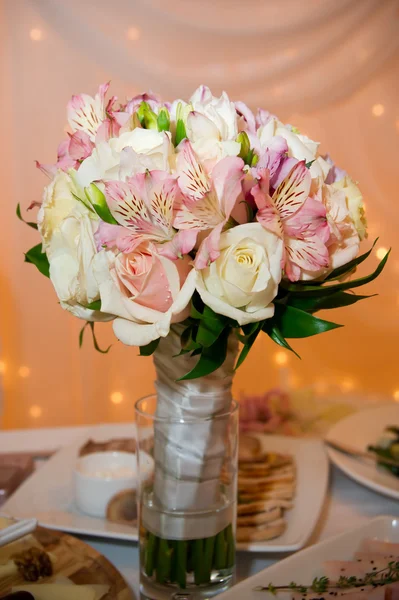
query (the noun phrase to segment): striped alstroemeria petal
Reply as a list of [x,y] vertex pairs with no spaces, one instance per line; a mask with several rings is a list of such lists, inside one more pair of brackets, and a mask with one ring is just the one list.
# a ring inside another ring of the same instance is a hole
[[301,207],[309,196],[311,181],[310,171],[306,168],[304,160],[297,163],[275,191],[272,198],[280,216],[283,221],[297,212]]

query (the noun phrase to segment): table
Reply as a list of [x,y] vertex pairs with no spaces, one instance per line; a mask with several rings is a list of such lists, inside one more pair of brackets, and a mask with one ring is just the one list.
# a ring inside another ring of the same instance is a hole
[[[309,542],[310,545],[363,524],[371,518],[381,515],[399,515],[399,502],[385,497],[365,488],[354,482],[332,466],[329,492],[318,524]],[[69,443],[90,428],[86,426],[81,427],[59,428],[39,430],[27,430],[0,432],[0,452],[20,452],[27,451],[32,452],[50,450]],[[137,598],[139,598],[138,587],[139,583],[138,554],[137,543],[110,541],[81,535],[81,539],[90,544],[110,560],[123,575],[133,590]],[[237,556],[237,581],[249,577],[284,557],[282,554],[274,555],[263,553],[259,554],[239,552]]]

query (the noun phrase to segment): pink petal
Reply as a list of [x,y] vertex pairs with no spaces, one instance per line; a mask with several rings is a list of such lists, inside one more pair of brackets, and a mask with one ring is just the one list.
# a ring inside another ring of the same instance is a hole
[[311,176],[309,171],[305,165],[305,161],[299,161],[294,167],[289,174],[278,187],[273,195],[273,200],[282,221],[294,214],[305,202],[309,195],[311,180]]
[[328,241],[330,236],[330,231],[327,219],[325,206],[319,200],[309,197],[301,208],[292,216],[285,220],[284,225],[284,230],[287,236],[292,237],[306,237],[316,235],[325,245]]
[[248,131],[252,133],[256,133],[256,126],[255,117],[253,113],[245,103],[240,101],[234,102],[237,113],[242,117],[242,119],[244,122],[245,126],[242,130]]
[[330,263],[328,249],[318,237],[314,236],[306,239],[296,239],[287,237],[285,240],[285,247],[286,255],[285,270],[288,277],[291,281],[297,281],[300,276],[300,270],[311,271],[318,271],[324,268],[328,268]]
[[141,94],[134,97],[127,103],[124,109],[129,115],[132,115],[138,108],[142,102],[146,102],[150,107],[153,111],[157,111],[161,107],[162,103],[161,97],[155,94],[151,92]]
[[96,132],[95,139],[95,144],[97,145],[102,142],[108,142],[110,138],[111,136],[112,138],[112,125],[110,119],[105,119],[98,128]]
[[28,211],[33,209],[34,208],[40,208],[42,204],[42,201],[34,201],[36,200],[32,201],[30,205],[29,205],[27,209]]
[[222,210],[226,218],[228,219],[242,190],[241,182],[245,175],[243,170],[244,166],[244,161],[238,157],[225,157],[217,163],[212,172],[212,182]]
[[271,185],[275,190],[289,174],[293,167],[298,163],[297,159],[289,157],[283,157],[275,173],[272,177],[271,181]]
[[203,167],[197,158],[188,139],[184,139],[179,146],[179,152],[177,158],[177,171],[179,178],[179,186],[183,193],[189,198],[193,200],[198,200],[210,191],[211,187],[210,180]]
[[256,123],[257,127],[265,126],[271,119],[276,118],[273,114],[267,111],[259,108],[256,117]]
[[57,166],[55,165],[43,164],[36,160],[35,163],[37,168],[41,170],[45,175],[51,179],[53,179],[57,173]]
[[114,225],[110,224],[100,221],[98,228],[94,235],[95,240],[97,249],[99,251],[105,247],[111,249],[117,246],[117,239],[119,235],[122,228],[118,225]]
[[83,131],[76,131],[71,137],[69,141],[68,151],[71,158],[75,160],[82,160],[86,158],[91,155],[94,147],[94,145],[91,141],[87,133]]
[[170,242],[166,242],[158,247],[158,253],[172,260],[179,259],[192,251],[196,243],[198,232],[194,230],[179,230]]
[[251,192],[258,210],[256,217],[257,221],[261,223],[264,228],[281,237],[283,236],[283,231],[281,219],[273,201],[269,194],[269,173],[267,169],[265,169],[258,174],[260,175],[258,184],[252,188]]
[[220,237],[225,223],[221,223],[216,227],[212,231],[203,241],[198,249],[195,261],[195,268],[199,270],[207,267],[212,262],[218,258],[220,254]]

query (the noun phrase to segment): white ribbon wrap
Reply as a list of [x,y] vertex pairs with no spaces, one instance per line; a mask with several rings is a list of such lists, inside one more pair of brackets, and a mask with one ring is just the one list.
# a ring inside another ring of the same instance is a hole
[[[199,358],[186,354],[176,358],[181,349],[180,338],[183,328],[175,325],[169,335],[161,340],[154,356],[157,378],[157,417],[168,421],[156,421],[154,425],[154,450],[155,468],[152,508],[144,505],[142,515],[144,526],[158,536],[168,539],[197,539],[215,535],[230,523],[233,517],[233,508],[221,494],[220,477],[226,450],[225,443],[229,418],[212,418],[230,410],[232,399],[231,391],[237,347],[235,336],[230,336],[226,360],[218,370],[205,377],[186,381],[176,381],[194,367]],[[207,419],[196,422],[183,422],[194,418]]]

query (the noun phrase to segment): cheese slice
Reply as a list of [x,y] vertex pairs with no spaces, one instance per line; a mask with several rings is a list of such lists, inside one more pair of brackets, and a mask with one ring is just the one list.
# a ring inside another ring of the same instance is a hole
[[66,584],[57,584],[36,584],[16,586],[12,588],[12,592],[23,591],[29,592],[34,596],[35,600],[96,600],[96,595],[95,590],[88,586],[74,586]]
[[75,585],[68,583],[50,583],[46,584],[32,584],[17,586],[12,588],[12,592],[21,591],[25,591],[29,592],[34,596],[35,600],[99,600],[108,592],[109,587],[105,585]]
[[0,580],[6,577],[13,576],[17,574],[18,570],[14,562],[13,561],[9,561],[4,564],[0,564]]

